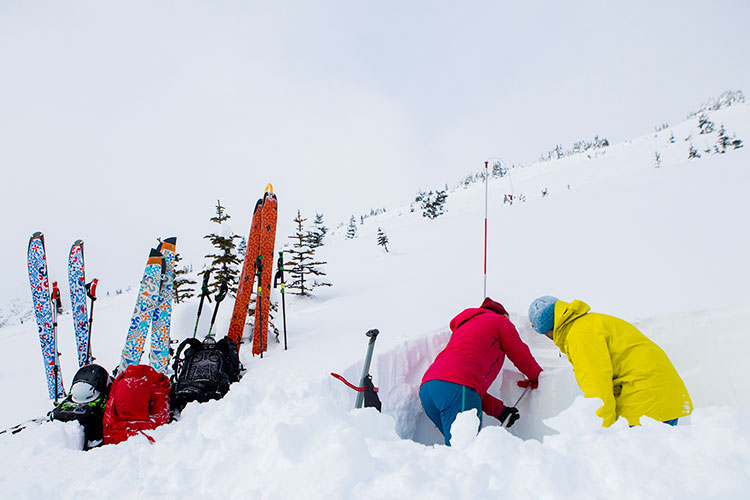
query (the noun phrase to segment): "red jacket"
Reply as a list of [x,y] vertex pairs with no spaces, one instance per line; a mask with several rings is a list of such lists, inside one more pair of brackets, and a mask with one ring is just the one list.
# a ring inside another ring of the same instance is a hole
[[147,365],[129,365],[126,370],[117,376],[111,387],[110,392],[103,419],[105,444],[116,444],[123,441],[136,434],[142,433],[153,442],[152,438],[142,431],[153,429],[169,422],[170,414],[170,383],[168,378]]
[[466,309],[455,317],[450,323],[452,334],[447,346],[438,355],[423,377],[422,384],[431,380],[441,380],[467,386],[475,390],[482,399],[482,410],[493,417],[498,417],[504,406],[503,402],[487,393],[488,388],[492,384],[502,368],[506,354],[516,367],[529,379],[533,381],[537,380],[542,369],[531,354],[529,348],[521,339],[514,325],[504,316],[506,312],[502,305],[486,297],[481,307]]

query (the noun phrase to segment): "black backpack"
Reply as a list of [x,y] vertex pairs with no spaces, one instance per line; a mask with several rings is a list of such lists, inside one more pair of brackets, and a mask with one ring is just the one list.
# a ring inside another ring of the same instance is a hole
[[174,373],[172,377],[172,395],[171,400],[174,408],[181,411],[191,401],[205,402],[214,399],[220,399],[228,392],[230,384],[239,380],[241,368],[237,346],[231,338],[225,337],[216,342],[212,337],[208,337],[202,342],[194,338],[188,338],[181,343],[176,352],[173,365]]

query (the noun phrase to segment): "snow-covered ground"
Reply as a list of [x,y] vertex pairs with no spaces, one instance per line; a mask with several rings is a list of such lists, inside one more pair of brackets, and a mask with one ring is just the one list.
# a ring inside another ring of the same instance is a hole
[[[339,229],[319,251],[334,287],[319,290],[314,299],[287,298],[289,351],[275,344],[263,360],[241,353],[247,373],[222,401],[189,405],[179,421],[155,430],[153,445],[139,436],[119,445],[80,452],[78,424],[49,423],[11,436],[0,436],[0,487],[7,498],[76,498],[86,494],[114,498],[512,498],[735,499],[750,496],[750,386],[744,379],[750,347],[750,240],[745,219],[750,212],[750,146],[688,161],[689,143],[702,151],[717,135],[699,135],[696,119],[597,152],[512,170],[513,195],[524,195],[527,201],[503,206],[503,195],[511,193],[510,178],[494,178],[489,185],[488,295],[506,305],[516,326],[545,370],[538,388],[518,406],[523,418],[508,431],[485,417],[483,431],[475,435],[476,417],[462,413],[453,428],[455,446],[446,448],[421,410],[416,391],[423,372],[447,340],[449,319],[466,307],[476,307],[483,299],[484,184],[478,183],[449,192],[446,214],[430,221],[405,206],[365,220],[356,239],[347,240]],[[666,351],[690,390],[696,411],[674,428],[644,418],[642,427],[630,429],[623,420],[604,430],[593,413],[599,404],[581,397],[569,365],[549,340],[532,332],[526,316],[527,304],[542,294],[587,301],[594,311],[616,315],[633,322]],[[0,329],[0,382],[4,391],[0,429],[49,410],[34,321],[17,319]],[[97,361],[111,370],[117,363],[136,296],[133,291],[97,301],[92,342]],[[352,410],[355,394],[328,374],[333,371],[357,380],[366,348],[366,330],[380,329],[371,370],[383,404],[382,415],[371,409]],[[711,118],[745,141],[750,140],[750,106],[744,104],[711,113]],[[76,369],[70,314],[59,317],[63,374],[68,384]],[[520,393],[514,382],[522,377],[509,362],[490,391],[512,405]],[[175,306],[173,338],[192,335],[197,300]],[[232,303],[221,307],[215,331],[227,331]],[[375,244],[378,226],[390,237],[389,254]],[[204,313],[200,331],[207,330],[212,305]],[[655,152],[661,155],[661,167],[655,168]]]

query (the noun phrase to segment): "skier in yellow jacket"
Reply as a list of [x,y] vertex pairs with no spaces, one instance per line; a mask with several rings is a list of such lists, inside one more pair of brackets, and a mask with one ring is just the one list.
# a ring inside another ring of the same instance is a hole
[[533,328],[539,333],[551,338],[572,364],[578,383],[586,398],[600,398],[604,404],[596,413],[603,419],[603,427],[609,427],[621,416],[626,418],[631,426],[638,425],[641,415],[673,425],[677,425],[677,419],[692,413],[692,402],[684,384],[664,351],[628,322],[611,316],[590,312],[590,307],[582,301],[565,302],[550,296],[536,298],[529,308],[529,318]]

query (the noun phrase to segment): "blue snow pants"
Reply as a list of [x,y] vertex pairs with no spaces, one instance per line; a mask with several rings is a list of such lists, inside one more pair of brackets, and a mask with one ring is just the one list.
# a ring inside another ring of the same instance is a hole
[[420,388],[419,394],[422,405],[427,415],[444,437],[446,445],[450,446],[450,428],[458,413],[471,409],[476,409],[479,417],[481,426],[482,411],[481,398],[475,390],[469,387],[440,380],[432,380],[423,384]]

